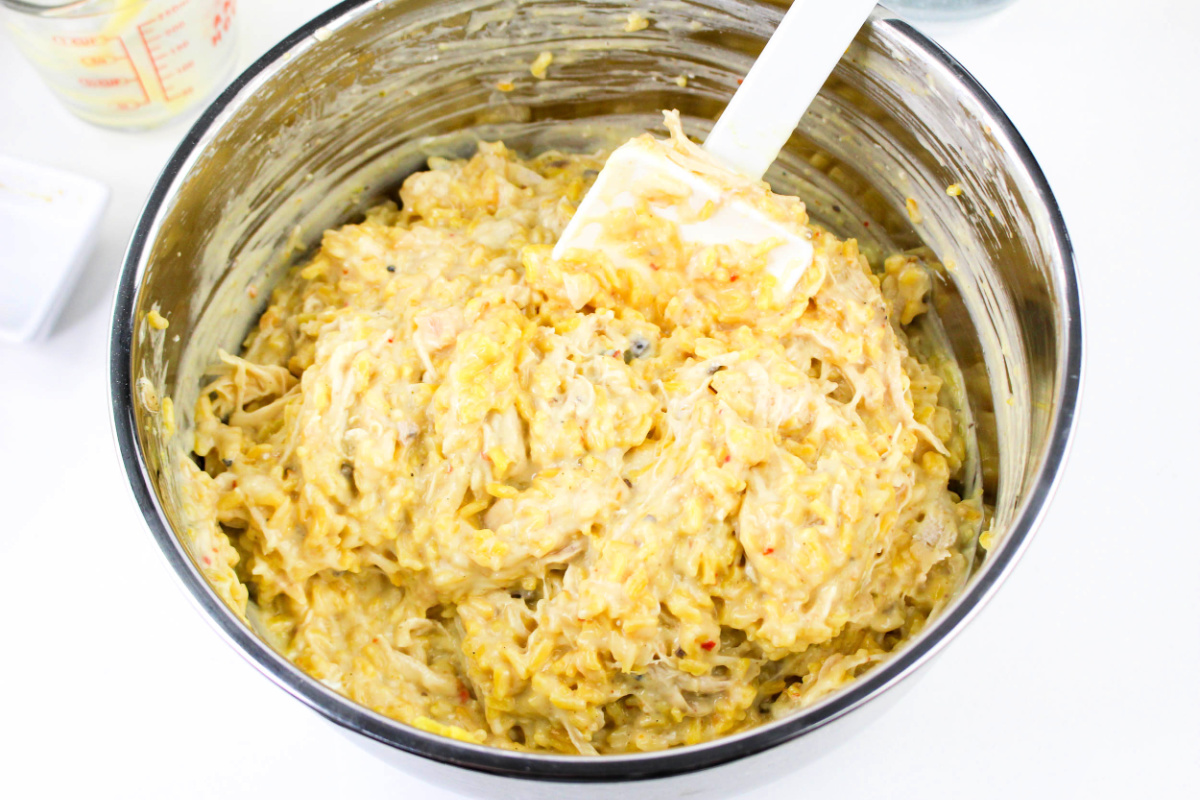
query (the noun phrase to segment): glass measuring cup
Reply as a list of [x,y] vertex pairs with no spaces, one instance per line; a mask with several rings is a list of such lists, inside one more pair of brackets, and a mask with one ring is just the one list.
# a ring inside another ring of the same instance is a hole
[[0,17],[19,48],[66,107],[84,120],[107,127],[133,129],[154,127],[203,101],[219,88],[235,64],[236,0],[74,0],[0,0]]

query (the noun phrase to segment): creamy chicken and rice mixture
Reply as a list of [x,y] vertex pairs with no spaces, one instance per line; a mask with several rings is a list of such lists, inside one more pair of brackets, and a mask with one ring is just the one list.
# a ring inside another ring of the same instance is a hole
[[[915,634],[964,582],[981,510],[947,488],[963,465],[966,444],[934,369],[910,355],[904,326],[926,310],[929,276],[915,257],[894,256],[874,275],[855,244],[810,225],[801,202],[745,181],[729,190],[809,237],[816,254],[792,290],[783,294],[764,266],[769,246],[702,246],[681,242],[674,222],[639,206],[614,214],[608,234],[628,243],[627,265],[582,250],[557,261],[549,253],[604,159],[549,152],[525,161],[499,144],[482,144],[470,160],[436,160],[403,183],[400,207],[385,203],[359,223],[326,232],[320,250],[279,285],[240,356],[221,353],[197,404],[194,449],[204,469],[187,463],[186,490],[198,523],[189,532],[197,559],[222,596],[303,670],[360,704],[427,731],[504,748],[571,753],[624,753],[702,742],[789,714],[855,678]],[[704,159],[676,130],[672,145],[683,157]]]

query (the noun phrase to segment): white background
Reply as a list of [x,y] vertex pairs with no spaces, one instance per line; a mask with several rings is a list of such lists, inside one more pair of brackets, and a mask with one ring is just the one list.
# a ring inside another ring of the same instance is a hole
[[[843,748],[757,794],[762,797],[1200,797],[1200,488],[1199,267],[1196,257],[1200,127],[1200,4],[1192,0],[1022,0],[996,16],[938,34],[941,41],[990,90],[1023,133],[1057,193],[1077,249],[1087,316],[1088,351],[1082,419],[1065,476],[1041,531],[1004,589],[885,717]],[[177,589],[129,497],[109,433],[105,363],[110,298],[127,236],[158,171],[186,129],[186,122],[141,135],[107,132],[80,122],[59,107],[7,39],[0,35],[0,151],[102,179],[114,190],[99,244],[50,339],[38,345],[0,345],[0,775],[0,796],[241,797],[451,797],[369,757],[247,665],[209,629]],[[242,66],[328,4],[318,0],[241,0]]]

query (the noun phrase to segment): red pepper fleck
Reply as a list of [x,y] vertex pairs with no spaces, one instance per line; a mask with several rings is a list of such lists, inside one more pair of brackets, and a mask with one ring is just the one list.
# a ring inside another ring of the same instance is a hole
[[742,85],[743,79],[739,78],[738,80],[737,78],[737,83],[740,87],[741,83]]
[[864,221],[863,224],[864,227],[869,228],[870,226],[870,222],[868,221]]
[[732,275],[730,278],[730,282],[735,282],[739,279],[739,275]]
[[206,556],[205,555],[202,559],[202,560],[205,565],[211,565],[211,561],[210,557]]
[[652,270],[656,271],[660,268],[659,267],[656,263],[651,262],[649,265]]
[[387,341],[389,344],[394,343],[394,337],[388,337]]
[[775,550],[772,546],[767,548],[763,550],[763,555],[768,555],[772,554]]
[[714,649],[717,644],[713,641],[707,641],[701,644],[701,648],[706,651],[710,651]]
[[458,694],[460,702],[464,704],[468,702],[470,698],[470,694],[466,687],[460,682],[458,685]]
[[729,463],[731,460],[731,455],[727,454],[724,459],[724,463]]

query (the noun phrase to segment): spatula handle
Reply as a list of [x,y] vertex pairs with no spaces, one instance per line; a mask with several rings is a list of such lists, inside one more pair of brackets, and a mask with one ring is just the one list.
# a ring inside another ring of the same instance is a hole
[[875,0],[794,0],[783,19],[707,138],[704,148],[732,168],[754,179],[760,178],[774,161],[806,110],[876,4]]

